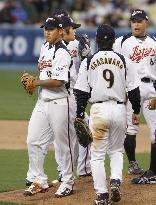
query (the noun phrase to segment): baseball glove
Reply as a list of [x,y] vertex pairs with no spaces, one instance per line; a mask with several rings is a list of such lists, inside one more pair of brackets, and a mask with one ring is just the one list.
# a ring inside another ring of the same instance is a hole
[[156,108],[156,97],[155,97],[149,102],[148,107],[148,109],[151,110],[155,110]]
[[75,128],[79,143],[81,146],[86,147],[92,142],[92,136],[87,123],[82,119],[80,118],[76,118],[74,122],[74,124]]
[[83,34],[80,36],[79,37],[78,51],[80,58],[81,56],[81,60],[82,60],[87,57],[91,54],[90,43],[89,39],[87,35],[88,34]]
[[35,88],[34,81],[36,78],[30,74],[28,73],[24,73],[21,77],[21,82],[24,88],[30,96],[31,95],[32,95],[34,91]]

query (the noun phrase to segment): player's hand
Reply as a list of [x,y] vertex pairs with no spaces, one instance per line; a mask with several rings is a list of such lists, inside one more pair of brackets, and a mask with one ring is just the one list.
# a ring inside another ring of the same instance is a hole
[[139,114],[135,114],[133,113],[132,117],[132,121],[133,125],[138,125],[140,120],[140,115]]

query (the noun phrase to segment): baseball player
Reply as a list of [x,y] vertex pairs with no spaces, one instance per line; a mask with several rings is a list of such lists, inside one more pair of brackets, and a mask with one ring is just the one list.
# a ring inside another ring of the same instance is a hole
[[[139,124],[140,98],[140,93],[139,88],[140,82],[134,68],[128,59],[126,59],[121,55],[113,51],[112,47],[115,40],[115,32],[109,25],[103,24],[98,27],[96,35],[96,40],[98,48],[98,51],[88,59],[83,61],[80,67],[80,71],[78,77],[75,88],[84,92],[86,92],[86,100],[89,92],[90,92],[90,102],[92,103],[89,122],[90,128],[92,133],[93,141],[91,145],[91,166],[94,183],[94,188],[97,195],[97,198],[94,203],[96,205],[109,205],[109,195],[107,186],[105,169],[104,164],[104,160],[106,152],[109,154],[110,160],[110,164],[111,174],[110,179],[111,201],[117,202],[121,200],[120,185],[122,179],[123,159],[123,153],[124,147],[123,145],[126,126],[126,91],[128,92],[128,96],[133,108],[132,120],[134,124]],[[132,97],[135,96],[135,99]]]
[[[155,59],[156,55],[156,43],[155,39],[149,36],[146,32],[146,28],[148,24],[148,17],[144,10],[136,9],[131,14],[130,20],[132,33],[130,33],[117,39],[114,45],[114,50],[129,58],[134,65],[137,72],[140,78],[141,82],[140,88],[141,96],[141,106],[143,114],[148,125],[150,129],[151,149],[151,159],[150,166],[149,170],[142,175],[138,177],[131,182],[138,184],[139,183],[156,183],[156,110],[149,110],[148,107],[149,100],[156,96],[156,92],[153,83],[156,79],[156,63]],[[138,129],[138,125],[133,125],[131,121],[132,111],[131,105],[128,100],[127,107],[127,122],[128,126],[127,127],[126,138],[124,144],[125,149],[129,162],[128,174],[138,174],[144,172],[138,165],[135,158],[136,136]]]
[[54,196],[61,197],[69,195],[73,193],[74,178],[73,167],[73,147],[71,141],[71,137],[74,132],[73,120],[69,117],[74,111],[69,99],[69,88],[68,84],[70,80],[69,77],[70,68],[72,64],[72,60],[70,55],[66,48],[62,43],[63,27],[62,22],[60,17],[50,16],[40,28],[44,28],[44,35],[46,40],[41,49],[38,65],[39,73],[39,80],[34,81],[35,86],[39,86],[39,95],[38,100],[34,109],[31,116],[28,128],[28,133],[27,140],[29,160],[29,169],[27,173],[27,179],[29,182],[33,182],[29,188],[25,190],[24,195],[29,196],[48,190],[47,176],[45,175],[43,167],[45,155],[46,155],[49,146],[55,138],[55,142],[59,147],[60,151],[64,153],[63,167],[62,178],[62,182]]
[[[70,85],[71,91],[70,89],[72,103],[73,102],[76,106],[75,97],[73,91],[74,85],[76,81],[78,73],[82,55],[80,56],[78,52],[80,49],[78,51],[79,44],[80,44],[79,40],[81,40],[81,37],[76,36],[75,33],[77,28],[81,26],[78,24],[74,23],[72,19],[67,15],[69,14],[63,11],[58,11],[60,12],[55,13],[55,15],[59,15],[62,19],[64,24],[63,41],[72,57],[73,62],[74,66],[73,65],[70,71],[71,80]],[[90,152],[89,147],[85,148],[81,146],[78,142],[77,137],[75,132],[72,142],[74,143],[74,161],[77,162],[77,175],[80,176],[90,176],[91,174],[90,159]],[[57,162],[58,166],[59,176],[59,181],[61,181],[62,163],[63,157],[63,153],[60,153],[59,146],[58,148],[54,141],[55,151],[55,158]],[[90,52],[90,48],[88,48],[87,52],[85,49],[85,55],[83,52],[83,58],[87,56]],[[84,47],[82,47],[81,50],[81,55],[82,53],[82,49],[84,52]],[[86,121],[88,121],[87,114],[85,114],[86,118]],[[75,112],[74,117],[76,117],[76,109]]]

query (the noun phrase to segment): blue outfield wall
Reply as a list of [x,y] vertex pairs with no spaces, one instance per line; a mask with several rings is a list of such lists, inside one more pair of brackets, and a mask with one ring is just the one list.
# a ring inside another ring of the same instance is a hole
[[[0,27],[0,63],[13,63],[11,64],[18,63],[25,63],[30,64],[37,63],[38,57],[40,52],[40,48],[44,40],[43,34],[43,30],[38,28],[26,27],[8,26],[6,27]],[[91,41],[91,45],[93,52],[95,49],[95,37],[96,29],[81,29],[76,32],[79,34],[83,33],[87,33]],[[127,29],[125,30],[116,30],[116,37],[123,35],[130,31]],[[154,31],[149,31],[150,35],[155,35]]]

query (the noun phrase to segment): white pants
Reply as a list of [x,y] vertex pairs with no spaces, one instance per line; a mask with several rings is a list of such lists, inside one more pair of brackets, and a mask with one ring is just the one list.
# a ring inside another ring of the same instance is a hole
[[[77,175],[83,175],[87,174],[91,172],[90,159],[90,144],[89,146],[85,148],[81,146],[78,142],[78,141],[75,130],[74,131],[72,136],[72,141],[74,149],[74,164],[77,163]],[[58,165],[57,169],[60,175],[62,175],[63,165],[64,157],[64,153],[62,152],[61,151],[58,146],[54,141],[55,154],[55,158]],[[76,115],[76,107],[75,96],[73,95],[71,95],[69,99],[70,103],[72,104],[75,109],[73,110],[71,120],[72,118],[73,122],[74,122]],[[88,116],[86,112],[85,114],[85,119],[88,124]]]
[[123,158],[124,142],[124,138],[126,127],[126,109],[124,104],[119,104],[115,101],[106,101],[108,102],[98,103],[92,105],[90,113],[90,119],[89,123],[93,138],[93,141],[91,147],[91,166],[94,183],[94,188],[97,193],[104,193],[108,192],[106,178],[105,165],[104,159],[107,152],[110,158],[111,179],[117,179],[122,180]]
[[[147,106],[152,98],[156,96],[156,92],[154,87],[153,84],[154,83],[146,83],[142,82],[140,87],[141,103],[141,112],[142,112],[144,116],[148,126],[150,129],[150,135],[151,143],[156,143],[156,110],[149,110]],[[131,135],[135,135],[139,132],[138,131],[139,126],[133,125],[132,122],[132,114],[133,112],[131,103],[128,100],[127,105],[127,129],[126,133]]]
[[73,155],[73,146],[71,142],[71,137],[74,131],[73,123],[70,123],[70,113],[72,113],[72,107],[69,102],[68,98],[62,98],[64,99],[59,99],[47,102],[42,101],[38,100],[34,109],[31,116],[28,128],[28,133],[27,140],[29,160],[29,169],[27,173],[27,180],[31,181],[38,180],[41,184],[44,189],[48,186],[47,181],[47,177],[44,173],[44,167],[43,169],[45,155],[46,155],[50,144],[55,140],[55,143],[59,146],[60,151],[64,153],[64,157],[63,166],[64,168],[62,174],[62,183],[66,185],[70,188],[74,184],[73,163],[74,162]]

